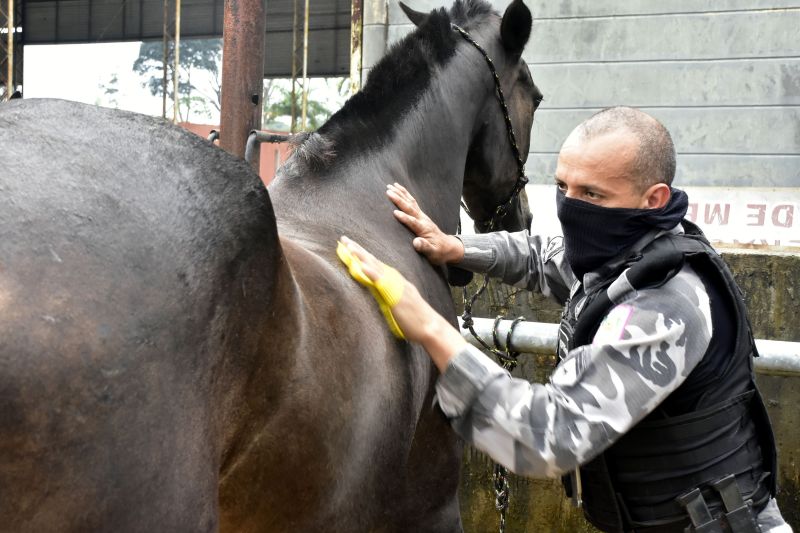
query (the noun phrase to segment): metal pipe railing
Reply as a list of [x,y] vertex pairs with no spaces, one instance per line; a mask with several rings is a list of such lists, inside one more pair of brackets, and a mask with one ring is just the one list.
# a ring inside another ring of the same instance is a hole
[[248,163],[252,163],[254,155],[258,146],[263,142],[274,143],[286,142],[290,139],[291,135],[281,135],[254,130],[249,133],[245,148],[245,159]]
[[[800,376],[800,343],[780,341],[757,339],[756,344],[760,356],[754,360],[756,370],[759,374],[791,376]],[[512,349],[525,353],[535,353],[555,356],[558,336],[558,324],[532,322],[521,322],[514,329],[511,339]],[[486,318],[474,318],[474,328],[476,332],[483,341],[490,345],[494,343],[492,332],[495,320]],[[504,350],[508,331],[512,321],[508,320],[501,320],[498,326],[498,338]],[[476,346],[481,347],[468,330],[461,329],[462,335],[467,341]]]
[[7,5],[7,46],[6,50],[7,56],[7,77],[6,82],[7,86],[6,93],[6,99],[10,99],[15,90],[14,77],[14,35],[16,28],[16,22],[14,19],[14,0],[8,0]]

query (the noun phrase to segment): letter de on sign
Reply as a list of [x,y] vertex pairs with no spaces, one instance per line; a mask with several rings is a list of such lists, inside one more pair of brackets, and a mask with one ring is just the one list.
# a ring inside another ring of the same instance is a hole
[[766,204],[747,204],[747,209],[754,209],[758,212],[754,213],[748,213],[747,216],[748,219],[755,218],[756,222],[748,222],[747,226],[763,226],[765,221],[766,209]]
[[792,227],[794,211],[794,205],[790,204],[782,204],[784,205],[779,205],[774,208],[772,214],[772,221],[775,226],[788,228]]

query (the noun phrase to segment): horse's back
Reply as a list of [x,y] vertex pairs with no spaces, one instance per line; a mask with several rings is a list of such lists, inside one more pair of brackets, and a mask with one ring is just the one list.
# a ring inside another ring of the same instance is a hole
[[[25,101],[0,105],[0,435],[0,514],[8,531],[147,530],[197,531],[215,529],[219,432],[211,405],[216,399],[212,371],[222,352],[239,350],[236,323],[248,309],[243,286],[255,268],[267,273],[274,254],[274,220],[265,191],[248,167],[188,133],[151,118],[61,101]],[[250,298],[263,297],[267,287],[250,282]]]

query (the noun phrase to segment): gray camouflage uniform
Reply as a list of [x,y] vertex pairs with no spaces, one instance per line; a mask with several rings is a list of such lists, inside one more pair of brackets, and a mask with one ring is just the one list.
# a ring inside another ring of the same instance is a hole
[[[618,304],[609,311],[591,343],[566,352],[562,338],[559,353],[562,359],[545,385],[514,378],[476,348],[468,344],[451,361],[437,383],[438,402],[460,436],[517,474],[535,477],[558,477],[593,459],[644,418],[685,381],[708,348],[712,334],[709,297],[700,278],[688,265],[661,287],[637,291],[621,291],[611,299]],[[538,291],[563,303],[581,287],[565,261],[561,236],[550,240],[523,232],[460,236],[465,248],[464,260],[457,266],[476,272],[485,272],[515,287]],[[792,532],[782,519],[774,500],[758,515],[762,531],[776,533]],[[590,273],[583,277],[587,293],[598,279]],[[683,232],[679,225],[673,232]]]

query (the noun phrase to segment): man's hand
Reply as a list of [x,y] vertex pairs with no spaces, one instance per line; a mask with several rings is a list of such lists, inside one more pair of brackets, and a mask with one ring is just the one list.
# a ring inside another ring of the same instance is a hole
[[464,250],[462,242],[454,236],[446,234],[440,230],[436,224],[420,209],[415,199],[402,185],[396,183],[387,186],[387,195],[398,209],[394,211],[394,216],[414,233],[417,237],[413,239],[412,244],[416,251],[423,254],[432,263],[438,265],[459,263],[463,258]]
[[[439,370],[443,373],[450,360],[466,343],[459,332],[427,303],[413,284],[404,279],[405,286],[399,301],[391,307],[391,313],[407,340],[419,343],[424,347]],[[340,241],[360,262],[363,273],[374,282],[378,282],[384,274],[385,265],[355,242],[343,236]]]

